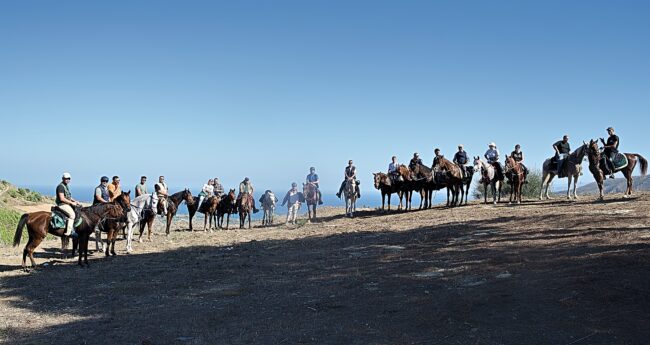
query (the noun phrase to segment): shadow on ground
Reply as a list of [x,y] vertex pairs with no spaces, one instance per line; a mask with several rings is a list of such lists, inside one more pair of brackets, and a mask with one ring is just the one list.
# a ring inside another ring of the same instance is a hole
[[[4,331],[7,344],[378,344],[604,344],[645,343],[650,337],[650,247],[647,243],[605,244],[598,237],[619,232],[601,225],[585,230],[558,229],[544,230],[510,230],[511,217],[447,224],[443,227],[424,227],[402,232],[360,232],[287,241],[255,241],[228,247],[189,247],[166,252],[92,260],[89,270],[70,264],[43,267],[35,273],[3,278],[0,297],[13,308],[55,320],[58,325],[27,331],[23,324],[9,323]],[[630,233],[649,230],[641,227],[621,230]],[[360,211],[359,217],[375,215]],[[541,216],[529,223],[544,222]]]

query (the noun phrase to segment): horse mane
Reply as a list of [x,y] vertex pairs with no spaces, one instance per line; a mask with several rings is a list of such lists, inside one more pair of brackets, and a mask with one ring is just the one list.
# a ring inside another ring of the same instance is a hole
[[111,209],[115,210],[122,209],[122,207],[118,205],[110,203],[100,203],[102,204],[91,205],[93,206],[84,207],[80,210],[84,213],[88,215],[91,215],[99,217],[102,214],[108,211],[111,211]]

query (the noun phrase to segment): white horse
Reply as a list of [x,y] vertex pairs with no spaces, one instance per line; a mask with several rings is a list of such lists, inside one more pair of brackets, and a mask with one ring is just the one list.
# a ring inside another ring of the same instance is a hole
[[261,202],[264,213],[262,221],[262,225],[272,225],[274,221],[274,216],[276,205],[278,201],[277,197],[275,195],[271,190],[267,190],[263,196]]
[[[588,145],[583,142],[583,145],[570,154],[565,160],[564,172],[566,177],[568,177],[567,199],[571,200],[571,184],[573,179],[573,198],[578,199],[576,192],[578,179],[581,174],[582,176],[582,167],[581,165],[587,153]],[[554,177],[557,176],[557,169],[551,169],[551,158],[545,160],[543,167],[543,174],[540,195],[540,200],[547,199],[552,199],[549,195],[549,187]]]
[[474,171],[479,171],[481,175],[481,182],[484,186],[484,201],[487,205],[487,188],[490,184],[493,198],[493,203],[496,205],[500,200],[503,183],[503,180],[498,179],[496,175],[496,168],[492,165],[482,161],[477,155],[474,159]]
[[[127,215],[127,253],[131,253],[133,249],[132,246],[132,242],[133,230],[136,225],[140,225],[141,231],[144,226],[141,222],[144,221],[144,217],[145,212],[153,212],[154,216],[156,208],[157,210],[158,199],[155,193],[138,196],[131,201],[131,211]],[[140,233],[142,236],[142,231]]]
[[356,201],[357,197],[356,180],[348,178],[345,185],[344,192],[346,204],[346,216],[353,217],[356,210]]

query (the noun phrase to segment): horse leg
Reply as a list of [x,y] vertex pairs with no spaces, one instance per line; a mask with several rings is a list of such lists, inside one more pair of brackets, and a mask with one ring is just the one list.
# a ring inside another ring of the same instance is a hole
[[111,248],[111,255],[116,256],[117,254],[115,250],[115,246],[117,234],[115,233],[112,239]]
[[250,230],[251,226],[251,214],[249,211],[248,216],[248,227]]
[[484,203],[487,204],[488,187],[488,183],[484,183]]
[[570,195],[571,185],[572,179],[570,175],[569,177],[567,177],[568,182],[567,193],[567,199],[570,200],[571,200],[571,193]]
[[35,260],[33,254],[35,250],[41,242],[44,239],[37,237],[30,237],[29,241],[25,248],[23,255],[23,269],[25,269],[25,254],[27,254],[28,255],[31,262],[32,269],[36,269],[36,265]]
[[111,243],[111,238],[115,230],[111,229],[110,228],[107,232],[106,240],[106,244],[104,252],[105,252],[105,256],[109,256],[109,252]]

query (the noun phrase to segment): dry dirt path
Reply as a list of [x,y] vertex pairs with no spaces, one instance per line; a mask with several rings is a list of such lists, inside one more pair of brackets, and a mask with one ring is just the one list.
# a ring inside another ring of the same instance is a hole
[[[340,217],[341,210],[327,209],[321,222],[300,227],[278,227],[222,231],[212,233],[175,231],[168,237],[162,236],[159,223],[152,242],[135,243],[135,254],[124,255],[124,240],[117,245],[120,256],[109,258],[94,254],[90,269],[77,268],[73,260],[58,261],[59,240],[46,240],[37,259],[40,269],[27,275],[19,270],[21,248],[0,248],[0,340],[8,344],[453,344],[644,344],[650,339],[650,216],[650,195],[644,193],[629,201],[610,196],[608,202],[596,203],[590,198],[577,202],[530,202],[517,207],[473,205],[454,209],[438,208],[419,212],[383,214],[366,209],[355,220]],[[187,228],[186,223],[180,221],[174,228]]]

